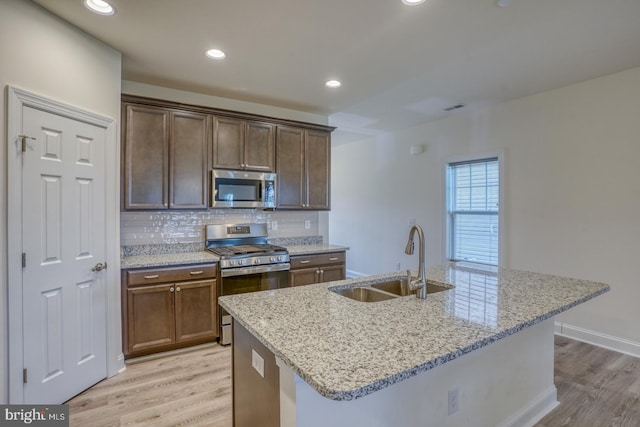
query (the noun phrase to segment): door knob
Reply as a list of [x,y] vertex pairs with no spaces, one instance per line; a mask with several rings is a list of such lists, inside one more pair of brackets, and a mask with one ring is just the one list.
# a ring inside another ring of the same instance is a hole
[[107,268],[107,264],[106,262],[104,263],[97,263],[91,270],[91,271],[98,272],[102,271],[102,270]]

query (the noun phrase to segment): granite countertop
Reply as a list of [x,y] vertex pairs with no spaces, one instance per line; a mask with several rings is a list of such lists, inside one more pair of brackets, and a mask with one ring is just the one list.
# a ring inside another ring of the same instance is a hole
[[219,256],[203,250],[201,251],[173,253],[151,254],[145,254],[126,256],[121,257],[121,269],[170,266],[176,265],[189,264],[216,263],[219,259]]
[[290,256],[303,255],[313,254],[318,253],[327,253],[332,252],[345,251],[349,249],[349,247],[327,244],[306,244],[304,245],[285,245],[288,251]]
[[299,376],[323,396],[336,400],[349,400],[361,397],[452,360],[535,324],[608,291],[610,286],[600,283],[522,271],[502,270],[496,273],[450,265],[427,269],[427,280],[453,285],[453,289],[428,295],[427,300],[421,300],[412,295],[373,303],[358,302],[329,291],[329,287],[351,287],[374,283],[403,276],[397,272],[357,279],[221,297],[218,302],[240,323]]
[[[219,261],[219,257],[216,255],[204,250],[194,250],[194,246],[162,245],[141,245],[140,249],[133,250],[130,255],[123,255],[121,258],[121,269],[170,266],[174,265],[189,264],[211,263]],[[290,255],[301,255],[342,251],[347,251],[349,247],[327,244],[318,243],[320,244],[285,245]],[[173,248],[177,252],[170,252]]]

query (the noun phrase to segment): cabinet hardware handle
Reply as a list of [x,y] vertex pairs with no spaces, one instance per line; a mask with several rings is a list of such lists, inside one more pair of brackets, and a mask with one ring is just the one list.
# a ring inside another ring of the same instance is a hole
[[328,259],[331,261],[339,260],[338,259],[338,257],[332,257]]
[[190,272],[190,275],[199,275],[204,273],[205,272],[201,270],[199,271],[194,271]]
[[182,289],[178,286],[177,288],[176,286],[176,292],[180,292],[181,290]]
[[298,262],[300,262],[300,264],[306,264],[310,262],[310,260],[302,260]]
[[144,278],[147,279],[154,279],[159,277],[159,275],[157,274],[153,275],[145,275]]
[[172,287],[168,290],[171,292],[174,292],[175,288],[174,290],[174,287]]

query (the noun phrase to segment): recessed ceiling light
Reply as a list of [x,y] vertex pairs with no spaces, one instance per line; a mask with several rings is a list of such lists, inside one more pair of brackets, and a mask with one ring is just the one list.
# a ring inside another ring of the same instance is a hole
[[330,80],[326,82],[325,81],[325,86],[329,88],[336,88],[341,86],[341,82],[336,80]]
[[216,49],[211,49],[206,52],[206,55],[210,58],[219,60],[223,59],[227,56],[226,55],[222,50]]
[[114,8],[110,4],[103,0],[84,0],[84,4],[88,9],[97,14],[104,15],[113,15],[115,12]]
[[427,0],[402,0],[402,2],[403,4],[411,6],[420,4],[425,2]]

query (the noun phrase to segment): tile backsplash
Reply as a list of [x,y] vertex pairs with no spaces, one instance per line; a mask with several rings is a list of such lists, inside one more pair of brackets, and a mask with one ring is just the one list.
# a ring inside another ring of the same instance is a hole
[[121,226],[121,246],[163,244],[204,244],[205,237],[204,232],[205,226],[211,224],[242,223],[267,223],[268,233],[269,238],[278,238],[316,236],[319,234],[319,212],[294,212],[268,211],[250,209],[212,209],[207,211],[175,211],[153,212],[121,212],[120,222]]

